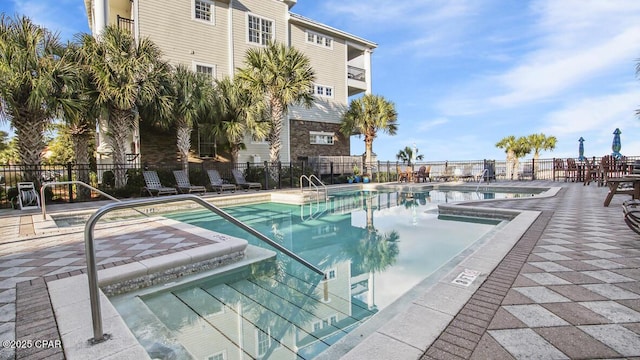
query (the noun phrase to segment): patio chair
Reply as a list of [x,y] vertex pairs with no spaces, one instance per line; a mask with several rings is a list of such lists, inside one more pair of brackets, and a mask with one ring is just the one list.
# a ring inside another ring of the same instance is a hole
[[203,186],[195,185],[191,185],[187,173],[183,170],[174,170],[173,172],[176,182],[176,187],[180,193],[190,193],[194,192],[203,194],[206,192],[206,188]]
[[146,191],[150,196],[158,195],[156,196],[167,194],[173,194],[173,195],[177,194],[177,190],[172,187],[166,187],[162,185],[159,179],[158,175],[156,171],[143,171],[143,175],[145,182],[145,186],[142,191]]
[[583,185],[589,185],[592,181],[596,182],[598,181],[598,177],[599,171],[598,167],[595,163],[595,156],[591,162],[588,158],[585,159],[584,168],[584,180]]
[[419,169],[416,175],[416,182],[426,182],[428,179],[430,183],[430,175],[431,165],[428,166],[422,165]]
[[560,158],[556,158],[555,160],[554,158],[553,169],[553,180],[557,182],[560,178],[560,172],[562,172],[562,176],[566,176],[566,168],[564,160]]
[[221,177],[218,171],[214,169],[209,169],[207,172],[209,179],[211,188],[219,193],[223,192],[225,190],[231,190],[231,192],[235,192],[237,187],[233,184],[227,183]]
[[232,169],[232,174],[236,183],[236,185],[241,187],[246,191],[254,187],[257,191],[261,189],[262,185],[260,183],[256,182],[247,182],[243,174],[237,169]]
[[409,181],[409,177],[408,175],[409,171],[402,171],[400,167],[401,166],[397,166],[398,182],[407,182]]
[[17,184],[18,192],[18,204],[21,210],[40,207],[40,198],[33,182],[20,182]]
[[569,181],[575,182],[577,179],[578,172],[578,168],[575,159],[569,157],[566,161],[567,167],[566,165],[565,174],[565,182],[571,180]]
[[615,166],[615,162],[614,158],[610,155],[606,155],[601,158],[598,174],[599,181],[598,184],[600,186],[606,186],[607,182],[610,177],[615,177],[615,173],[616,171]]

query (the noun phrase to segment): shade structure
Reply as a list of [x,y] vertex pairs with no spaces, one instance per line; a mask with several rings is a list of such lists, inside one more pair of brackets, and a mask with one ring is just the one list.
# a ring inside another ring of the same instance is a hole
[[611,154],[614,158],[619,159],[623,156],[620,152],[621,148],[621,141],[620,137],[621,131],[617,127],[613,133],[614,135],[612,146],[613,153]]
[[584,153],[584,144],[583,144],[585,140],[584,141],[583,137],[580,137],[579,142],[579,155],[578,159],[579,161],[583,161],[585,160]]

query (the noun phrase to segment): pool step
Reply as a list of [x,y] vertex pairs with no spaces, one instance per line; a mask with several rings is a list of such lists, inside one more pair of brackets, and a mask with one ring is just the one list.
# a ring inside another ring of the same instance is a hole
[[[355,325],[374,313],[364,308],[353,309],[354,304],[333,291],[330,283],[321,281],[318,277],[312,282],[300,278],[301,272],[265,275],[243,271],[239,271],[216,278],[202,280],[187,288],[182,286],[136,297],[133,305],[126,305],[124,318],[136,336],[153,358],[203,358],[222,352],[237,354],[242,358],[287,358],[312,359],[348,333]],[[353,313],[363,315],[354,317]]]

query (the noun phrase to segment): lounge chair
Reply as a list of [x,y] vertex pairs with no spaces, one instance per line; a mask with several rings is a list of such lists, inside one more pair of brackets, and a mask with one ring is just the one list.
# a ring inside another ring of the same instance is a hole
[[247,182],[242,173],[237,169],[232,169],[232,173],[237,186],[241,187],[246,191],[247,191],[252,188],[255,188],[256,190],[260,190],[262,186],[260,183],[254,182]]
[[531,164],[524,164],[522,172],[519,172],[518,174],[518,178],[519,180],[523,180],[525,178],[529,178],[533,180],[533,165]]
[[223,192],[225,190],[230,190],[235,193],[236,187],[234,184],[225,183],[225,182],[221,177],[218,171],[214,169],[209,169],[211,170],[207,170],[208,178],[209,176],[210,184],[211,188],[219,193]]
[[460,179],[466,181],[475,181],[477,180],[477,176],[473,174],[473,165],[469,164],[463,166],[462,173],[460,176]]
[[195,185],[191,185],[187,173],[183,170],[174,170],[173,172],[176,182],[176,187],[180,193],[190,193],[194,192],[203,194],[206,192],[206,188],[203,186]]
[[172,187],[166,187],[162,185],[159,179],[158,175],[156,171],[143,171],[143,175],[145,182],[146,186],[142,189],[145,191],[151,196],[157,195],[157,196],[165,194],[177,194],[177,190]]

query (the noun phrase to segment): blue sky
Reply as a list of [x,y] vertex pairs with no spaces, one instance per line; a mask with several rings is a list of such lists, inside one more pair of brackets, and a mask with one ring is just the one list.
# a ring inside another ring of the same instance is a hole
[[[427,160],[504,159],[504,151],[495,147],[496,142],[508,135],[520,136],[540,132],[558,137],[556,151],[542,153],[542,157],[577,157],[579,137],[585,138],[585,156],[599,156],[611,153],[612,134],[616,127],[622,130],[622,154],[640,155],[640,122],[634,111],[640,108],[640,83],[634,71],[640,55],[640,1],[634,0],[408,0],[393,2],[386,0],[298,0],[292,11],[375,42],[379,45],[373,55],[373,92],[394,102],[399,115],[399,130],[396,136],[379,135],[373,146],[380,159],[393,160],[399,149],[415,144]],[[1,0],[0,11],[10,14],[25,14],[38,23],[60,33],[63,39],[72,39],[74,34],[88,30],[83,0]],[[363,140],[352,138],[352,154],[364,152]]]

